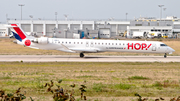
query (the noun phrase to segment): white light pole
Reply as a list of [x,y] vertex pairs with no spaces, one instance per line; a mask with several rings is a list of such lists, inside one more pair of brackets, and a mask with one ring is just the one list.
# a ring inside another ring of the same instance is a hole
[[[164,12],[167,8],[163,8]],[[166,16],[165,15],[165,17],[166,17]]]
[[28,16],[31,18],[32,21],[33,17],[32,15],[31,15]]
[[6,22],[8,25],[8,14],[6,14]]
[[66,20],[67,22],[68,15],[66,14],[64,14]]
[[26,6],[23,4],[18,4],[18,6],[21,6],[21,21],[22,19],[22,6]]
[[33,16],[31,15],[28,16],[31,18],[31,35],[33,35],[34,37],[33,28]]
[[57,22],[57,12],[55,12],[55,19]]
[[161,22],[162,14],[162,7],[165,5],[158,5],[160,8],[160,20]]
[[31,15],[28,16],[31,18],[31,23],[33,23],[33,16]]
[[128,13],[126,13],[126,20],[127,22],[127,17]]

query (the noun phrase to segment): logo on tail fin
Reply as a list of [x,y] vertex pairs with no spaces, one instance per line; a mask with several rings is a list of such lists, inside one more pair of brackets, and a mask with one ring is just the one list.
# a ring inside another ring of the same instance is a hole
[[31,41],[27,39],[25,42],[26,47],[27,46],[30,46],[31,45]]
[[15,38],[21,42],[22,42],[22,40],[19,35],[12,31],[13,34]]

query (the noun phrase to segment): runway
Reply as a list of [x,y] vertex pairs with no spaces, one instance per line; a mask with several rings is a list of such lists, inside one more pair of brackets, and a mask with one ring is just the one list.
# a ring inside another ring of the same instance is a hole
[[0,55],[0,62],[21,62],[19,61],[28,62],[180,62],[180,56],[167,56],[167,58],[165,58],[162,56],[101,56],[97,55],[91,56],[86,56],[83,58],[81,58],[77,55]]

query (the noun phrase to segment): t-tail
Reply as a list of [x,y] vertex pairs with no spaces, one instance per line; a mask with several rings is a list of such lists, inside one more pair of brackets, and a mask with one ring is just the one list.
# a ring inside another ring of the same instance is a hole
[[12,24],[9,26],[7,27],[10,27],[11,31],[16,39],[18,40],[20,44],[27,46],[30,46],[31,44],[31,40],[35,39],[33,38],[35,37],[29,36],[16,24]]

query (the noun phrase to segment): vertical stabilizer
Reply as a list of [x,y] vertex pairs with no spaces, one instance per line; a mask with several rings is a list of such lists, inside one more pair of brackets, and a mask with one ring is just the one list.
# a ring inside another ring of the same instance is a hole
[[29,36],[16,24],[12,24],[8,27],[10,27],[11,31],[16,39],[22,43],[27,46],[30,46],[31,45],[31,41],[29,41],[35,37]]

